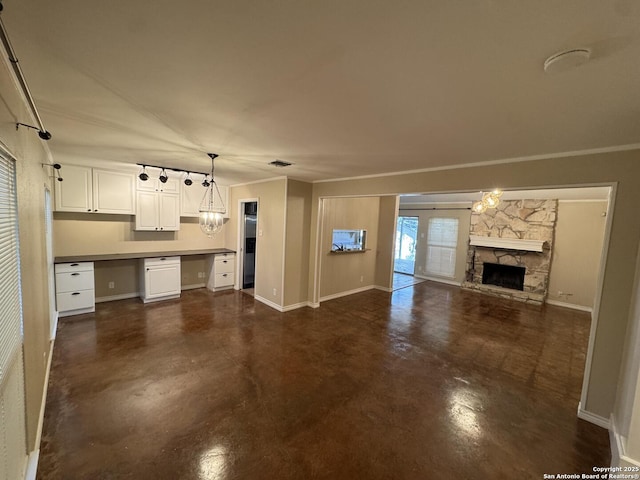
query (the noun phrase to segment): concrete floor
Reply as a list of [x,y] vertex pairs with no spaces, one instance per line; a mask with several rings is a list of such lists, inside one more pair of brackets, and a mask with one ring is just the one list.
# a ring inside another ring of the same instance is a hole
[[323,303],[319,309],[305,308],[282,314],[237,291],[212,293],[204,289],[184,292],[181,299],[144,305],[137,299],[98,304],[96,313],[64,319],[59,325],[49,386],[38,479],[430,479],[542,479],[544,473],[590,473],[593,466],[609,465],[608,432],[576,417],[589,327],[589,315],[557,307],[537,307],[498,299],[429,281],[389,293],[373,290]]

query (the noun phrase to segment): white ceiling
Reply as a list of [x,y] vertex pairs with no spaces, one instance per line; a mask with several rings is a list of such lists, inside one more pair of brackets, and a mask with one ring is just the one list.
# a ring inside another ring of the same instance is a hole
[[[222,155],[215,165],[220,183],[235,183],[284,175],[308,181],[544,155],[640,143],[640,3],[636,0],[479,0],[463,2],[355,0],[303,1],[134,0],[119,2],[75,0],[5,0],[2,16],[47,129],[54,135],[48,146],[58,162],[142,162],[207,171],[209,162],[206,151]],[[558,51],[577,47],[592,48],[592,61],[576,69],[552,75],[543,73],[543,60]],[[284,170],[266,165],[276,158],[295,164]]]

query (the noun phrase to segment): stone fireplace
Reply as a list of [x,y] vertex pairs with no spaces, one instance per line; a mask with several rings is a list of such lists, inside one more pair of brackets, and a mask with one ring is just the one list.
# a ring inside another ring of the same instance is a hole
[[494,209],[489,209],[481,215],[473,212],[471,216],[470,243],[467,259],[466,279],[462,287],[492,295],[534,303],[543,303],[547,295],[551,256],[557,211],[557,200],[520,200],[516,201],[503,201]]

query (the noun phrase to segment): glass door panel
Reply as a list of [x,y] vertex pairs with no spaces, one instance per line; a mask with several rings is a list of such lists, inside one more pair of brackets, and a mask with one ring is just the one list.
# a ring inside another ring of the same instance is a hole
[[397,221],[394,263],[394,270],[395,272],[413,275],[415,268],[415,255],[417,242],[418,226],[418,217],[413,217],[399,216]]

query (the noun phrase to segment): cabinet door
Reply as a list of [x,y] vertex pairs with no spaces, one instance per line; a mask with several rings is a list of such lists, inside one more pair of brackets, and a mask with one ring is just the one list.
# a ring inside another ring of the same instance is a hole
[[145,274],[145,298],[150,299],[174,295],[179,295],[181,290],[180,265],[171,265],[147,267]]
[[93,169],[93,204],[94,212],[118,214],[135,214],[134,199],[135,177],[131,174],[98,169]]
[[180,180],[176,178],[168,178],[167,182],[163,183],[158,181],[158,191],[166,193],[170,193],[179,194],[180,188]]
[[195,183],[191,186],[181,185],[181,204],[180,215],[184,217],[199,217],[199,209],[206,191],[205,187],[198,183]]
[[168,231],[178,231],[180,226],[179,203],[179,195],[165,194],[159,193],[159,200],[160,205],[159,212],[159,230]]
[[55,182],[55,201],[56,211],[75,212],[89,212],[93,211],[92,200],[92,175],[91,168],[71,165],[64,165],[61,170],[61,175],[65,181],[59,182]]
[[136,221],[135,230],[158,230],[159,206],[159,195],[155,192],[148,192],[141,191],[137,192],[136,213]]

